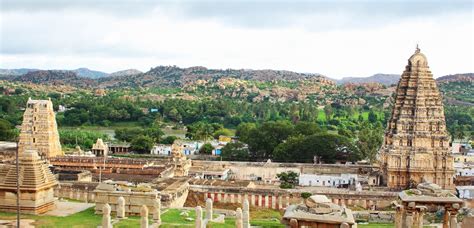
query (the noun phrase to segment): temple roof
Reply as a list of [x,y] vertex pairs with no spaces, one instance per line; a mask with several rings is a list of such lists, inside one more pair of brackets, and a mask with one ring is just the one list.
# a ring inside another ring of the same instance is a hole
[[[25,150],[24,153],[20,153],[19,162],[19,177],[20,189],[25,190],[39,190],[57,185],[57,181],[55,177],[51,172],[46,162],[40,158],[36,150]],[[16,168],[16,164],[10,164],[0,168],[0,189],[16,189],[17,175]]]
[[415,51],[415,52],[409,59],[409,65],[426,66],[428,65],[426,56],[422,53],[418,46],[418,44]]

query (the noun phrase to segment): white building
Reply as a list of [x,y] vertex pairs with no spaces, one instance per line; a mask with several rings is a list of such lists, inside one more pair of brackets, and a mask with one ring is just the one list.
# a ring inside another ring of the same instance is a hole
[[[183,149],[182,151],[184,155],[193,155],[198,153],[200,148],[202,147],[203,143],[198,141],[188,141],[186,142],[182,142]],[[161,144],[157,144],[152,148],[151,153],[151,154],[169,156],[171,155],[171,145]]]
[[351,185],[355,185],[358,181],[358,177],[357,174],[300,174],[299,179],[299,185],[302,186],[310,186],[333,187],[339,187]]
[[457,186],[456,189],[458,193],[459,198],[464,199],[474,199],[474,186]]

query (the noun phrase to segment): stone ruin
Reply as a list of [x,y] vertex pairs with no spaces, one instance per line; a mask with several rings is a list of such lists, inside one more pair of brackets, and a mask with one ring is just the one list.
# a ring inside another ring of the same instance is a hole
[[393,202],[396,208],[395,223],[396,228],[423,228],[424,215],[428,212],[432,212],[440,209],[444,210],[443,225],[444,228],[451,227],[458,227],[457,217],[459,210],[463,204],[463,201],[447,190],[443,190],[440,186],[430,183],[422,183],[417,185],[417,189],[411,189],[400,192],[398,201]]
[[321,226],[334,228],[343,227],[357,227],[351,210],[340,206],[334,203],[324,195],[313,195],[305,200],[304,203],[297,205],[290,205],[286,210],[281,222],[293,228],[304,226],[313,227],[317,227]]

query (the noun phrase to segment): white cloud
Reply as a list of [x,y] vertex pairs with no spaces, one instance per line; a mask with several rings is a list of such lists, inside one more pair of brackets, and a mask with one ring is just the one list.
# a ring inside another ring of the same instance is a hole
[[[185,67],[199,65],[214,68],[284,69],[300,72],[318,72],[332,77],[353,76],[365,76],[377,73],[401,73],[409,56],[413,53],[416,43],[420,43],[421,50],[427,55],[433,73],[437,76],[453,73],[474,72],[473,12],[465,11],[419,16],[392,18],[389,23],[379,23],[375,26],[344,26],[348,21],[358,20],[358,14],[339,12],[320,14],[304,14],[292,19],[292,23],[279,26],[238,26],[228,22],[233,18],[211,17],[188,17],[174,7],[153,7],[145,13],[131,16],[121,16],[84,8],[65,7],[53,10],[32,11],[28,10],[13,10],[2,12],[0,24],[0,68],[26,67],[48,69],[69,69],[84,67],[110,72],[130,68],[137,68],[144,71],[158,65],[176,65]],[[364,19],[353,24],[372,23],[369,15]]]

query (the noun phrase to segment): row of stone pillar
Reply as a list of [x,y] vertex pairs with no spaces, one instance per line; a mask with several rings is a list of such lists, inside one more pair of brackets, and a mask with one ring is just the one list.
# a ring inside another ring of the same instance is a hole
[[276,209],[281,209],[290,205],[290,203],[293,198],[288,195],[284,196],[282,195],[278,196],[270,195],[240,194],[228,193],[204,193],[204,198],[211,198],[213,202],[234,203],[243,203],[243,200],[247,200],[252,206],[262,207]]
[[[201,206],[197,206],[195,210],[196,212],[196,218],[195,227],[198,228],[205,228],[209,222],[213,221],[213,201],[211,198],[207,198],[206,200],[205,217],[203,220],[203,214]],[[237,208],[236,211],[236,218],[235,222],[236,228],[250,228],[250,220],[249,201],[246,199],[244,199],[242,205],[243,211],[241,208]]]
[[[284,208],[288,206],[292,203],[299,203],[296,201],[303,201],[300,198],[296,199],[289,195],[281,195],[277,196],[273,195],[243,194],[231,193],[220,193],[222,192],[214,193],[209,193],[205,192],[204,195],[204,199],[211,198],[214,202],[233,203],[242,203],[244,198],[248,200],[252,206],[269,208],[276,209],[280,209]],[[376,202],[372,200],[360,199],[343,199],[333,198],[332,202],[336,204],[341,205],[351,206],[355,205],[363,207],[365,209],[369,209],[376,210]]]
[[[161,199],[157,197],[154,202],[152,213],[153,217],[153,227],[158,227],[161,223]],[[111,206],[107,203],[103,206],[102,213],[103,213],[102,226],[104,228],[112,228],[111,213]],[[117,213],[116,215],[118,220],[126,219],[125,200],[123,197],[119,197],[117,201]],[[149,211],[147,206],[143,205],[140,211],[140,217],[141,215],[140,224],[140,228],[148,228],[149,226],[148,215],[149,217]]]
[[76,200],[88,203],[91,202],[95,202],[95,193],[93,192],[88,192],[87,189],[84,191],[78,190],[74,190],[70,188],[55,188],[54,191],[54,196],[60,198],[67,198]]
[[[427,210],[427,206],[417,206],[415,202],[410,202],[404,206],[397,203],[395,203],[396,207],[395,228],[423,228],[424,216]],[[445,207],[445,211],[443,219],[443,228],[458,228],[457,214],[460,207],[459,203],[451,205],[453,206]]]

